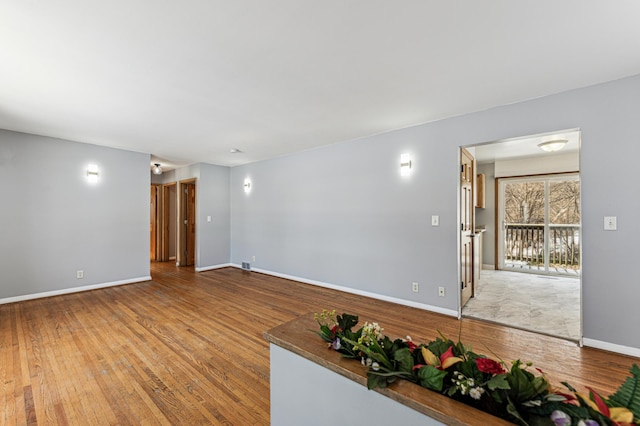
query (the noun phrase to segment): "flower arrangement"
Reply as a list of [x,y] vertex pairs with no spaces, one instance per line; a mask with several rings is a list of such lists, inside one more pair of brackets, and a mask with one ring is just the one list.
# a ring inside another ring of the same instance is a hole
[[442,335],[428,343],[417,344],[409,337],[392,340],[383,334],[383,328],[377,323],[366,323],[357,330],[358,317],[348,314],[336,315],[336,311],[324,310],[314,316],[320,327],[319,335],[327,342],[329,347],[341,353],[343,357],[359,359],[367,369],[367,384],[369,389],[383,388],[399,379],[404,379],[520,425],[581,426],[623,426],[640,424],[640,366],[633,364],[631,374],[615,393],[605,399],[588,387],[588,394],[579,393],[567,383],[563,383],[567,390],[554,389],[540,370],[535,375],[531,370],[531,364],[516,360],[508,364],[474,352],[460,341],[454,342]]

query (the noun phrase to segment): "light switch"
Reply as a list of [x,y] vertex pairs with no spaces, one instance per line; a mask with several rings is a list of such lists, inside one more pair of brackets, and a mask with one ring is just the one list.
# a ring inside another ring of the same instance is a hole
[[207,222],[211,222],[212,221],[212,217],[211,216],[207,216]]
[[434,226],[439,226],[439,216],[437,215],[433,215],[431,219],[431,225]]
[[613,216],[609,216],[611,217],[604,217],[604,230],[613,230],[613,231],[617,230],[617,217]]

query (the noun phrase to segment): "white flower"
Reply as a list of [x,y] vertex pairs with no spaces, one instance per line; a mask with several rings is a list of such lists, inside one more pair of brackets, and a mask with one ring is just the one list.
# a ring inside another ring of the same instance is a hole
[[379,369],[379,364],[377,362],[373,362],[371,365],[371,367],[374,371],[378,371]]
[[363,366],[370,367],[372,364],[372,359],[370,358],[366,358],[362,357],[361,359],[361,363]]
[[476,388],[472,388],[469,392],[469,394],[473,399],[478,400],[479,400],[484,392],[484,389],[479,387],[474,387]]

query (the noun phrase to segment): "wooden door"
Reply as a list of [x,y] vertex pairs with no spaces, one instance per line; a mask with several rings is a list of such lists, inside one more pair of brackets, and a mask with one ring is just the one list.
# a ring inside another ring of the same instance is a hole
[[187,266],[194,265],[195,263],[195,238],[196,216],[196,207],[195,203],[196,189],[195,183],[187,184],[187,228],[186,237],[187,241],[186,246],[187,250],[186,257]]
[[473,275],[474,260],[473,255],[474,213],[474,199],[473,194],[475,174],[474,165],[474,157],[465,149],[461,148],[460,183],[460,216],[461,222],[460,227],[461,285],[461,302],[463,307],[474,294]]
[[158,236],[157,227],[158,188],[156,185],[155,185],[150,186],[150,261],[157,261],[157,234]]
[[179,266],[190,266],[195,264],[195,241],[196,213],[195,208],[196,186],[195,182],[183,182],[180,186],[181,190],[180,199],[180,235]]
[[176,223],[177,215],[176,192],[176,183],[163,185],[162,220],[161,257],[161,261],[176,260]]

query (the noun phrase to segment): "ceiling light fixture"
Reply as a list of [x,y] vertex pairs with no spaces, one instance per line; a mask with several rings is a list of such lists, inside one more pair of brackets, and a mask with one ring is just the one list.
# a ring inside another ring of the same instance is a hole
[[230,151],[230,153],[234,154],[238,153],[242,153],[242,151],[236,148],[231,148]]
[[555,152],[561,150],[568,142],[568,140],[564,139],[558,139],[556,140],[552,140],[548,141],[538,144],[538,147],[547,152]]
[[161,175],[163,172],[162,168],[159,163],[154,163],[154,167],[152,169],[153,174],[157,175]]

